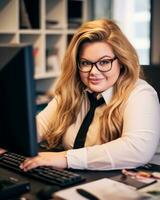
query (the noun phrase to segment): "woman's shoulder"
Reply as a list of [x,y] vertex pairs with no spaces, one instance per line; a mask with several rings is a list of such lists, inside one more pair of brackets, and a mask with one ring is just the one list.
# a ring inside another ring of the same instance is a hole
[[156,92],[152,85],[150,85],[147,81],[142,79],[138,79],[133,90],[133,92],[144,91],[142,90],[149,91],[155,93]]
[[142,79],[138,79],[133,90],[132,91],[130,95],[130,98],[137,96],[142,96],[140,95],[146,96],[146,98],[150,96],[157,98],[158,98],[157,92],[156,91],[147,81]]

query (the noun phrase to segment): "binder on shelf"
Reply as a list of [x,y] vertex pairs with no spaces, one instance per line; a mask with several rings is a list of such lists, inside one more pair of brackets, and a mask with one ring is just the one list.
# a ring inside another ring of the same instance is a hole
[[77,1],[71,0],[69,1],[68,2],[68,28],[76,29],[77,28],[82,24],[82,15],[83,15],[82,13],[83,1]]
[[59,27],[59,21],[57,20],[53,20],[47,19],[46,22],[46,29],[52,29],[57,28],[58,25]]
[[25,4],[24,0],[21,0],[20,3],[20,28],[25,29],[31,29],[31,24],[29,18],[29,17]]
[[40,28],[39,25],[39,0],[33,0],[35,1],[29,0],[20,0],[20,28],[25,29],[36,29]]

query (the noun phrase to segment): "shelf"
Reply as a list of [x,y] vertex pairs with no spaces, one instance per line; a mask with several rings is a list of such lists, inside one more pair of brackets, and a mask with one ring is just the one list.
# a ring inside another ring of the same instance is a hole
[[[32,44],[33,48],[33,52],[35,77],[38,90],[43,89],[41,90],[47,91],[54,87],[53,86],[54,82],[60,74],[60,66],[68,44],[79,25],[84,21],[87,20],[87,10],[88,0],[24,0],[1,0],[0,3],[0,30],[0,43],[27,43]],[[75,22],[76,27],[70,28],[70,22]]]
[[56,34],[54,35],[61,34],[65,34],[66,30],[59,30],[55,29],[57,30],[53,29],[48,30],[50,29],[46,30],[45,29],[45,33],[49,35],[50,34]]
[[16,34],[14,33],[18,30],[12,29],[8,30],[10,29],[6,30],[0,30],[0,34]]
[[21,34],[41,34],[42,32],[42,30],[36,29],[38,30],[33,29],[35,30],[27,29],[29,30],[23,29],[22,29],[18,31],[20,35]]
[[35,75],[35,79],[38,79],[36,80],[41,79],[55,78],[59,76],[60,74],[61,73],[49,72],[47,73],[37,74]]

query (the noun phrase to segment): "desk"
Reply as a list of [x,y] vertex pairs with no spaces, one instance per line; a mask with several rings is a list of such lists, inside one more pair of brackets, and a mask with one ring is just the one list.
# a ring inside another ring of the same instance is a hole
[[[29,177],[22,175],[18,173],[16,173],[10,170],[6,169],[0,167],[0,176],[3,178],[8,177],[12,177],[17,179],[21,181],[27,181],[31,183],[31,190],[30,192],[23,195],[24,198],[25,196],[27,200],[39,200],[39,199],[36,194],[43,188],[51,185],[47,184],[43,182],[38,181]],[[86,182],[88,182],[102,178],[107,177],[109,177],[108,178],[112,176],[117,175],[121,172],[117,170],[115,171],[98,171],[80,170],[71,170],[74,172],[80,174],[86,178]],[[54,185],[52,185],[53,188],[54,191]]]

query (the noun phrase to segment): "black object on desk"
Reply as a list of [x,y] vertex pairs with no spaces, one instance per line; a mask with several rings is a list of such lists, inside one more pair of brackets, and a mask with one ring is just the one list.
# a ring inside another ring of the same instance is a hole
[[84,197],[90,200],[99,200],[99,198],[87,191],[83,189],[77,188],[79,189],[76,189],[77,192]]
[[18,181],[10,178],[6,178],[4,179],[0,179],[0,199],[2,200],[6,200],[10,198],[14,198],[12,197],[17,196],[29,191],[30,189],[30,183],[26,182],[16,182]]

